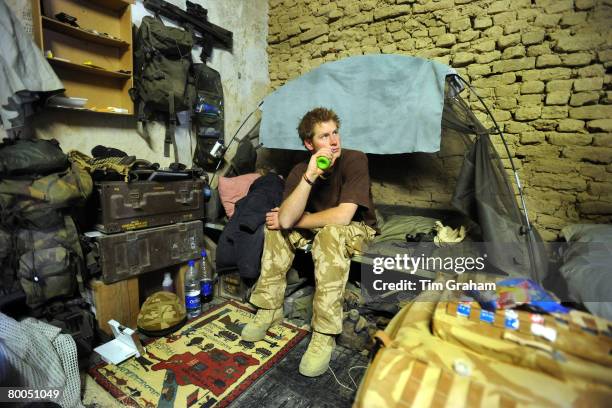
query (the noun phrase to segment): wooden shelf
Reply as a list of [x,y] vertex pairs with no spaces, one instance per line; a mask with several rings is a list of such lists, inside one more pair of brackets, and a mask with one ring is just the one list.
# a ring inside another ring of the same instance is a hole
[[86,108],[79,108],[64,106],[59,106],[47,105],[46,108],[51,109],[56,109],[69,111],[82,112],[113,115],[118,116],[131,116],[133,113],[125,112],[114,112],[106,110],[102,110]]
[[89,73],[93,75],[103,76],[122,79],[126,80],[131,78],[131,74],[116,72],[98,68],[91,67],[87,65],[79,64],[74,63],[53,58],[46,58],[52,66],[56,66],[78,71],[85,72]]
[[125,49],[126,49],[131,45],[127,42],[121,40],[95,34],[80,28],[75,27],[70,25],[42,15],[42,24],[44,28],[48,29],[68,35],[72,37],[79,38],[86,41],[89,41],[104,45]]
[[89,2],[94,3],[104,8],[107,8],[113,10],[122,10],[135,2],[128,0],[89,0]]
[[[46,58],[64,85],[65,96],[86,98],[89,102],[83,108],[55,107],[64,111],[103,113],[111,115],[133,115],[134,105],[129,93],[133,86],[132,23],[131,17],[133,0],[32,0],[32,30],[37,45],[46,56],[49,51],[55,58]],[[62,12],[76,18],[79,26],[109,34],[103,35],[64,23],[52,17]],[[125,109],[126,113],[107,112],[107,107],[115,107]],[[91,61],[98,67],[82,64],[86,61]]]

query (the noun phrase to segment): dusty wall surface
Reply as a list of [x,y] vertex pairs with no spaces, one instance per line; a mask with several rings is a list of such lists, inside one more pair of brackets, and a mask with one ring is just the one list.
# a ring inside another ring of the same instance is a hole
[[[608,0],[340,0],[270,0],[268,46],[271,87],[275,88],[325,62],[360,54],[393,53],[430,58],[452,66],[472,85],[488,106],[507,137],[510,150],[525,188],[530,216],[547,239],[554,239],[562,226],[575,222],[611,222],[612,215],[612,117],[610,68],[612,64],[612,1]],[[446,206],[452,190],[452,181],[462,160],[461,146],[451,141],[441,154],[435,156],[420,154],[370,158],[375,201],[433,207]],[[488,129],[492,125],[474,95],[464,90],[462,95]],[[499,137],[492,136],[500,155],[506,157]],[[510,167],[509,159],[504,159],[504,166]]]
[[[268,27],[268,4],[266,0],[193,0],[208,10],[208,21],[233,32],[234,43],[232,52],[214,49],[208,65],[220,72],[223,84],[226,110],[225,130],[227,139],[233,135],[246,115],[254,109],[269,89],[269,81],[267,63],[266,39]],[[165,166],[172,162],[173,158],[164,158],[163,153],[164,125],[157,123],[150,124],[148,137],[137,130],[137,122],[133,117],[117,116],[113,115],[53,110],[39,114],[34,119],[33,123],[36,136],[42,138],[56,138],[65,152],[74,149],[90,154],[91,148],[99,144],[117,148],[139,157]],[[190,138],[188,126],[177,129],[177,142],[179,146],[179,161],[191,165],[191,150],[195,148],[195,137]],[[31,24],[31,8],[30,1],[20,0],[7,0],[8,4],[27,29]],[[146,12],[140,0],[132,8],[133,22],[137,25]],[[169,2],[185,9],[186,0],[169,0]],[[193,56],[197,58],[199,54],[196,49]],[[0,127],[0,139],[4,132]]]

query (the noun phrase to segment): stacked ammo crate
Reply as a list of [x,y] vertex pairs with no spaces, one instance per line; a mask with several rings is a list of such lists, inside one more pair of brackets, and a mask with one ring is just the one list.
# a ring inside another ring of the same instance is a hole
[[161,182],[155,181],[135,181],[127,183],[122,181],[108,181],[96,183],[94,190],[97,213],[95,227],[98,232],[92,236],[97,247],[102,281],[108,284],[199,258],[203,243],[204,193],[205,180],[195,178],[186,180]]

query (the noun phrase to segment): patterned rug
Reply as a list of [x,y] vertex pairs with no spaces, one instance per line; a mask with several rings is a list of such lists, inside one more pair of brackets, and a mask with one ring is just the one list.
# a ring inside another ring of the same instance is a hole
[[224,407],[250,386],[255,380],[272,367],[288,352],[306,336],[306,331],[286,323],[272,327],[264,340],[254,343],[241,340],[240,335],[243,326],[255,316],[246,308],[232,301],[217,306],[187,324],[174,334],[154,340],[146,345],[147,355],[129,359],[118,365],[103,363],[90,369],[89,374],[105,389],[126,406],[139,407]]

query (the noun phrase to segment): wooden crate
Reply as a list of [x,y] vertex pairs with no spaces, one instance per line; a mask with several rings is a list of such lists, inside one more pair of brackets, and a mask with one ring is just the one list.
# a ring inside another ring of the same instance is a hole
[[[97,280],[93,280],[90,284],[93,292],[93,300],[99,328],[106,333],[112,336],[112,331],[108,323],[109,320],[114,319],[123,325],[132,329],[137,329],[137,319],[142,302],[146,299],[141,300],[139,279],[147,279],[147,274],[110,284],[105,284],[101,281]],[[173,279],[175,287],[175,292],[182,302],[184,298],[184,279],[188,266],[186,263],[178,267],[174,267]],[[159,290],[161,290],[161,280],[159,283]]]

